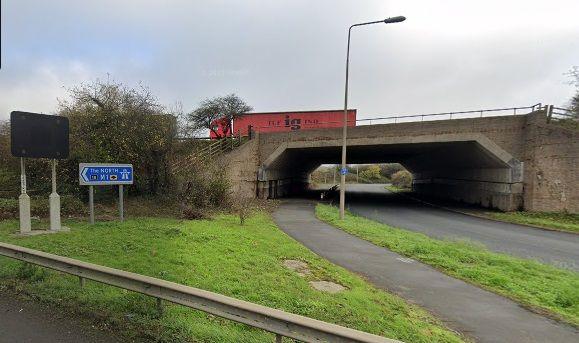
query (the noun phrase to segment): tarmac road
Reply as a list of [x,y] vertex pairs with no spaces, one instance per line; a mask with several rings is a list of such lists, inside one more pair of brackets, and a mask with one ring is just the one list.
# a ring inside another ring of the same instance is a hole
[[0,343],[80,343],[115,343],[123,341],[110,332],[102,331],[95,327],[89,322],[71,314],[64,313],[53,307],[49,307],[34,301],[23,300],[12,294],[4,292],[0,294]]
[[579,271],[579,234],[551,231],[514,224],[500,222],[466,215],[431,206],[391,192],[385,189],[384,185],[368,184],[348,184],[347,189],[347,195],[346,206],[351,212],[385,224],[418,232],[437,238],[465,239],[481,243],[491,250],[506,253],[525,258],[536,259],[563,268]]

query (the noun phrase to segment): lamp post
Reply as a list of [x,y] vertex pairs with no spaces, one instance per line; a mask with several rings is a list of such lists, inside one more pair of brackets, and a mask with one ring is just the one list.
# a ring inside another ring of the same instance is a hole
[[347,108],[348,104],[348,87],[349,65],[350,37],[352,28],[360,26],[383,23],[385,24],[403,22],[406,18],[403,16],[397,16],[382,20],[355,24],[351,26],[348,31],[347,53],[346,64],[345,92],[344,103],[343,131],[342,140],[342,149],[340,177],[340,219],[344,219],[345,209],[345,198],[346,176],[346,150],[347,132],[348,110]]

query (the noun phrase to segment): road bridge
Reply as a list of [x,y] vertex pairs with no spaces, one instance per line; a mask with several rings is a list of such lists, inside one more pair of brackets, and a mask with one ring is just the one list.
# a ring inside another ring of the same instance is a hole
[[[531,107],[510,109],[508,114],[497,110],[461,112],[432,115],[408,116],[389,118],[393,123],[355,126],[348,129],[348,149],[347,160],[349,164],[399,162],[413,174],[413,191],[501,210],[564,211],[579,212],[579,183],[577,169],[579,154],[578,129],[563,126],[552,118],[552,107],[536,105]],[[229,172],[235,191],[263,198],[274,198],[286,196],[304,189],[308,185],[310,173],[322,164],[340,164],[342,128],[305,130],[279,133],[259,133],[251,140],[228,154],[224,159],[230,162]],[[400,122],[409,118],[420,121]]]

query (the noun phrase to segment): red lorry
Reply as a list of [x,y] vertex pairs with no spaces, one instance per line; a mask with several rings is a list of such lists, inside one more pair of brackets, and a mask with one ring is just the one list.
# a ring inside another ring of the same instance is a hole
[[[281,132],[325,128],[333,128],[342,127],[344,110],[321,110],[319,111],[300,111],[278,112],[247,113],[235,119],[232,130],[226,130],[228,126],[226,119],[219,119],[214,122],[213,130],[210,130],[210,137],[213,139],[232,136],[232,131],[234,135],[248,136],[250,127],[253,132],[261,132],[265,133],[274,132]],[[352,109],[347,112],[348,120],[348,126],[356,126],[356,110]]]

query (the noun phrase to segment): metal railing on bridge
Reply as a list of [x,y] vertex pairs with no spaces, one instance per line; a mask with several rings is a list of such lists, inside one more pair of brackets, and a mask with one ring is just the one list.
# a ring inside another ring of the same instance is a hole
[[[513,115],[525,115],[532,112],[544,109],[544,106],[540,103],[528,106],[488,109],[463,111],[445,112],[432,113],[409,115],[397,115],[384,117],[364,118],[353,121],[347,121],[354,126],[385,124],[393,124],[409,122],[421,122],[439,120],[449,120],[474,118],[491,117]],[[334,128],[341,127],[343,120],[331,121],[308,123],[301,123],[302,129],[316,129],[320,126],[327,125]],[[280,126],[256,126],[252,127],[257,131],[260,129],[269,129],[278,127]]]
[[188,307],[267,331],[275,334],[276,342],[282,343],[282,337],[287,337],[306,342],[354,342],[377,343],[401,343],[398,341],[329,323],[240,300],[215,293],[155,278],[47,253],[27,248],[0,242],[0,255],[34,264],[79,277],[79,283],[81,288],[87,279],[137,292],[157,298],[158,309],[162,313],[162,300]]
[[576,114],[575,114],[569,109],[552,106],[549,106],[547,110],[548,110],[548,120],[571,120],[575,119],[576,120],[578,119]]
[[213,159],[218,156],[229,151],[231,151],[245,143],[250,138],[239,136],[227,137],[213,140],[209,139],[207,140],[207,144],[185,157],[175,161],[172,166],[173,172],[179,172],[188,170],[193,164]]
[[357,119],[355,123],[369,123],[365,125],[411,122],[420,122],[436,120],[447,120],[460,119],[477,118],[503,116],[514,115],[525,115],[543,108],[541,102],[530,106],[490,109],[448,112],[433,113],[412,115],[405,115],[384,117],[361,119]]

